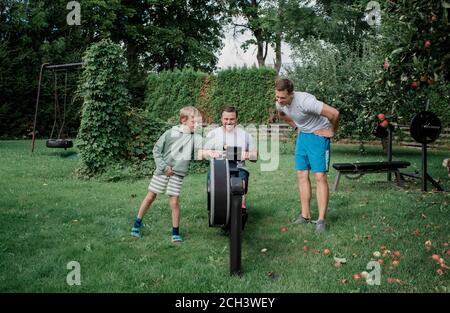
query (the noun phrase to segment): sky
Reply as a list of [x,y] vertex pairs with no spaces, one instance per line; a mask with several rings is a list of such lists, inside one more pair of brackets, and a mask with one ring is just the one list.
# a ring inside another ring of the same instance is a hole
[[[243,42],[252,37],[248,34],[240,35],[239,33],[236,38],[233,37],[233,33],[231,30],[226,32],[225,38],[223,40],[224,46],[218,55],[219,59],[217,65],[219,69],[224,69],[235,66],[237,67],[257,65],[256,53],[256,45],[250,46],[246,53],[239,47]],[[293,63],[290,54],[292,53],[291,49],[287,44],[283,43],[282,46],[282,63]],[[275,55],[273,49],[269,47],[269,51],[266,60],[266,65],[272,64],[274,63]]]

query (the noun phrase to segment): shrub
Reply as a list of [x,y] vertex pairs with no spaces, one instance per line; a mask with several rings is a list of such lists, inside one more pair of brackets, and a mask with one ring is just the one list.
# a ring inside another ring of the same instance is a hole
[[185,70],[165,71],[158,74],[153,73],[148,76],[147,83],[147,88],[145,100],[145,107],[148,112],[150,117],[157,118],[166,121],[172,118],[177,119],[179,111],[182,107],[192,105],[196,106],[199,102],[199,92],[204,80],[208,77],[208,74],[190,69],[183,69]]
[[83,56],[84,67],[81,79],[80,94],[83,100],[80,129],[77,138],[77,145],[80,152],[80,158],[81,164],[78,170],[78,175],[91,177],[104,172],[110,165],[122,161],[126,156],[127,139],[128,129],[126,119],[126,113],[128,109],[129,95],[126,87],[127,67],[126,60],[123,55],[123,48],[109,40],[104,40],[89,47]]
[[236,68],[220,71],[217,75],[216,87],[212,92],[211,99],[208,112],[212,114],[217,120],[220,115],[223,105],[229,104],[237,107],[239,111],[238,122],[244,124],[254,123],[259,124],[267,124],[271,110],[274,106],[274,83],[277,75],[275,69],[251,67],[253,68]]

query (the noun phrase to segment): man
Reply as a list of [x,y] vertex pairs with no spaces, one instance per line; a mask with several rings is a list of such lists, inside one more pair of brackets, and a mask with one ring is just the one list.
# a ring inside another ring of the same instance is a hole
[[[237,123],[238,113],[235,107],[231,106],[225,106],[222,111],[221,116],[221,120],[222,126],[211,130],[207,135],[205,140],[204,149],[200,151],[200,159],[207,158],[207,159],[212,158],[219,159],[223,158],[227,146],[234,147],[240,147],[242,152],[240,161],[237,161],[237,167],[239,171],[239,177],[244,178],[245,192],[247,194],[249,173],[245,164],[245,160],[249,160],[255,162],[257,158],[257,152],[252,135],[241,128],[236,127]],[[246,216],[246,211],[245,194],[242,201],[242,208],[244,216]]]
[[450,158],[446,159],[444,159],[442,165],[447,171],[448,173],[449,178],[450,176]]
[[294,86],[291,80],[285,79],[280,79],[275,82],[276,106],[280,117],[295,129],[298,133],[296,142],[295,155],[295,168],[297,171],[297,178],[301,204],[301,213],[295,221],[296,224],[305,224],[310,222],[311,217],[310,212],[311,188],[311,184],[309,176],[310,171],[314,172],[316,183],[316,193],[319,215],[316,225],[316,232],[323,232],[327,229],[325,220],[329,197],[329,191],[327,179],[327,174],[329,166],[330,140],[337,131],[339,119],[339,112],[334,108],[316,99],[313,95],[303,92],[294,92]]

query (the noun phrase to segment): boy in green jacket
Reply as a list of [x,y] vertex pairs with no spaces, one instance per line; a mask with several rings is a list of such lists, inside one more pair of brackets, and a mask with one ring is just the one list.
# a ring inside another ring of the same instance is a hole
[[169,203],[172,210],[172,242],[179,243],[183,241],[179,231],[180,212],[179,197],[182,185],[183,179],[187,174],[190,161],[192,158],[194,147],[194,142],[201,143],[202,138],[199,134],[194,134],[195,127],[200,115],[197,109],[191,106],[180,109],[180,125],[175,126],[165,132],[157,141],[153,149],[153,155],[155,162],[156,168],[148,188],[148,192],[141,204],[131,232],[132,237],[141,237],[142,220],[150,206],[156,198],[157,194],[167,194],[169,197]]

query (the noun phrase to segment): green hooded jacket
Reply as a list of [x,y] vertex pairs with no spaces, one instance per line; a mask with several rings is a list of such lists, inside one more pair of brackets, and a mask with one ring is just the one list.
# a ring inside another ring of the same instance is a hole
[[202,141],[202,137],[200,135],[184,131],[180,124],[166,131],[157,141],[153,149],[153,155],[156,167],[154,174],[157,175],[164,175],[168,166],[172,167],[172,171],[177,175],[183,177],[187,175],[190,160],[193,159],[194,142],[196,146]]

